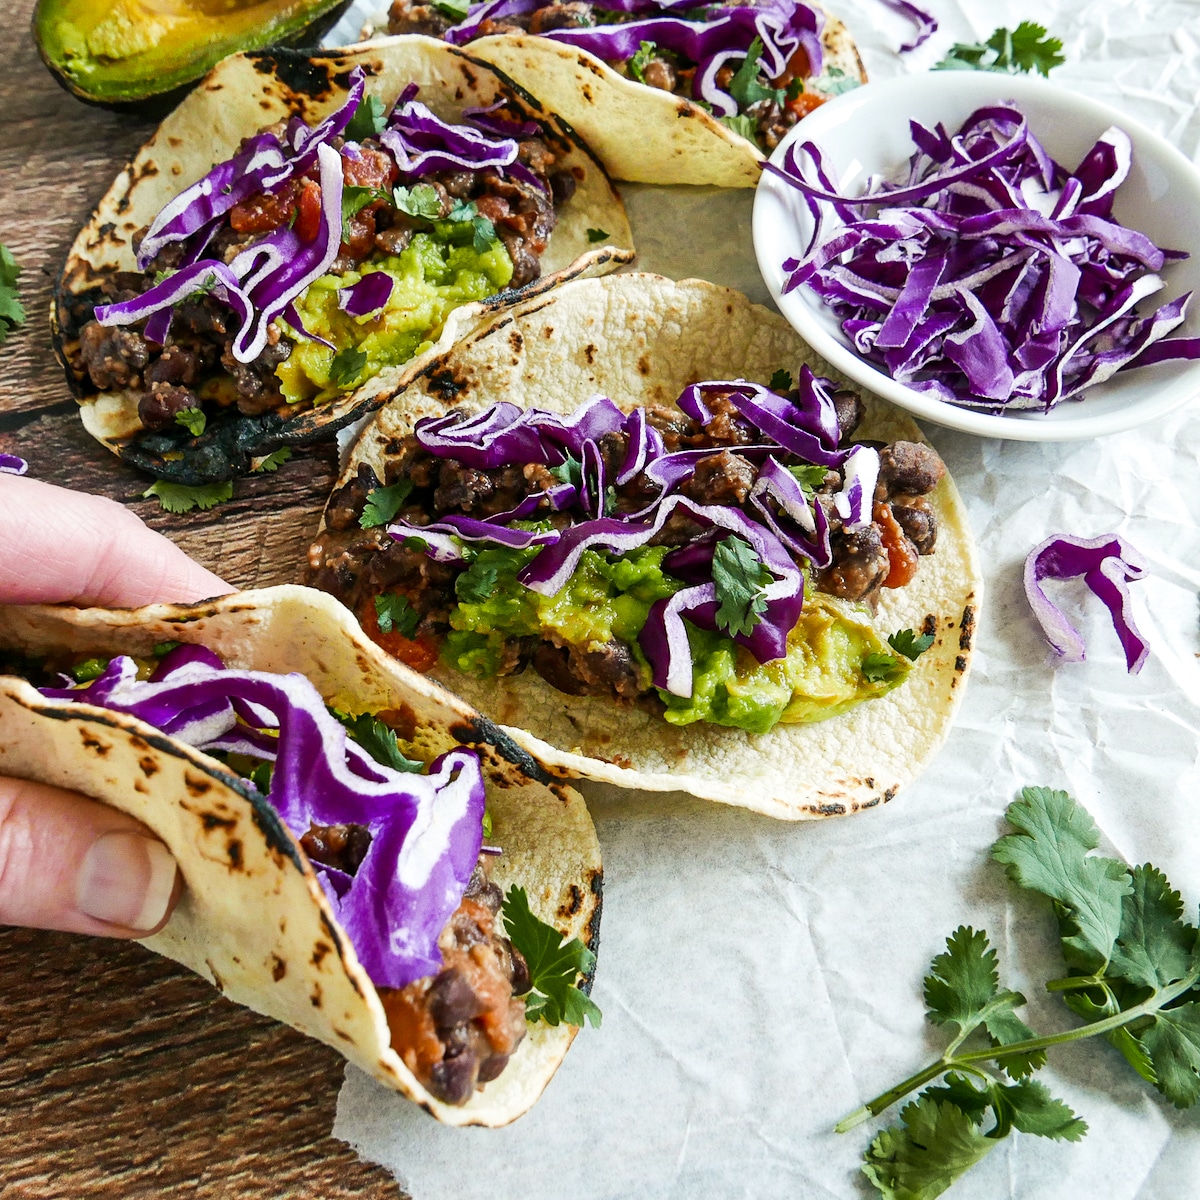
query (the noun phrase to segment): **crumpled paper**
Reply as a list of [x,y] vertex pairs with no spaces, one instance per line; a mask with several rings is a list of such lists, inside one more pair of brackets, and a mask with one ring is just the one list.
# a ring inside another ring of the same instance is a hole
[[[1077,1021],[1041,984],[1062,973],[1048,906],[1012,888],[989,856],[1007,805],[1026,783],[1063,788],[1087,805],[1106,836],[1105,851],[1163,868],[1194,915],[1200,892],[1200,407],[1195,403],[1151,426],[1080,445],[988,441],[926,425],[967,501],[987,580],[973,672],[956,728],[928,772],[887,807],[840,820],[794,826],[688,798],[587,788],[605,858],[605,903],[595,997],[605,1015],[601,1030],[584,1029],[535,1110],[505,1130],[449,1129],[349,1068],[333,1133],[393,1172],[417,1200],[720,1197],[859,1198],[874,1194],[858,1172],[862,1154],[886,1117],[836,1136],[834,1122],[937,1056],[945,1043],[923,1020],[922,975],[958,924],[986,928],[1001,957],[1001,983],[1027,995],[1026,1022],[1047,1033]],[[872,78],[928,69],[956,41],[984,40],[995,27],[1035,18],[1063,40],[1068,62],[1053,79],[1109,102],[1157,130],[1194,158],[1200,149],[1200,12],[1194,2],[1126,0],[934,3],[943,28],[929,45],[901,60],[894,52],[911,27],[876,0],[849,0],[834,6],[855,35]],[[1077,1145],[1014,1134],[952,1189],[957,1200],[1174,1199],[1194,1195],[1200,1175],[1200,1111],[1176,1112],[1100,1038],[1054,1050],[1040,1078],[1089,1122],[1090,1133]],[[1029,549],[1055,532],[1123,535],[1150,561],[1149,577],[1133,586],[1135,616],[1152,649],[1142,674],[1130,678],[1105,609],[1069,588],[1063,602],[1087,639],[1087,662],[1056,666],[1023,597],[1020,568]],[[749,194],[636,187],[625,189],[644,269],[712,278],[765,298],[750,246]],[[362,23],[362,8],[335,35]]]

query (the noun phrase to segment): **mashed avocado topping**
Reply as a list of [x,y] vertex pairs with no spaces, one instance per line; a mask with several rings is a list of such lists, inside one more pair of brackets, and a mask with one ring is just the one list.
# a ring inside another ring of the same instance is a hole
[[[276,368],[281,390],[289,404],[308,399],[319,404],[347,391],[386,367],[402,364],[425,350],[437,338],[449,313],[464,303],[481,300],[502,290],[512,280],[513,264],[503,244],[494,237],[481,253],[473,244],[474,230],[470,222],[437,221],[428,231],[417,232],[401,254],[373,256],[345,274],[328,274],[313,282],[295,304],[302,323],[309,333],[333,343],[335,350],[290,330],[296,343],[289,357]],[[382,311],[366,317],[353,318],[339,308],[338,290],[352,286],[367,273],[383,271],[395,280],[390,298]]]
[[[704,631],[687,622],[693,665],[693,694],[686,699],[655,688],[665,707],[665,720],[678,726],[704,721],[764,734],[777,724],[811,723],[841,714],[863,700],[881,696],[904,680],[911,664],[903,655],[891,655],[859,605],[809,591],[801,616],[789,635],[787,656],[762,664],[724,633]],[[537,637],[587,649],[620,639],[629,645],[647,688],[651,671],[637,640],[653,603],[680,590],[685,584],[663,573],[661,563],[673,546],[644,546],[619,556],[588,549],[567,584],[552,597],[526,589],[515,576],[538,553],[538,546],[520,551],[491,546],[484,549],[464,548],[470,566],[455,582],[458,603],[452,611],[441,659],[451,667],[483,679],[500,674],[509,638]],[[534,523],[512,522],[515,527],[543,528]]]

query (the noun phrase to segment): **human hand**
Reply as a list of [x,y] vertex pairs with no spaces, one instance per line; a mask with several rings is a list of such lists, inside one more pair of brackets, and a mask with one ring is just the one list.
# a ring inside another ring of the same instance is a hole
[[[181,888],[175,862],[168,849],[134,818],[72,792],[0,776],[0,923],[122,937],[145,937],[165,924]],[[167,539],[147,528],[131,511],[108,499],[70,491],[24,477],[0,475],[0,604],[56,603],[132,607],[160,601],[189,602],[229,592],[229,586],[193,561]]]

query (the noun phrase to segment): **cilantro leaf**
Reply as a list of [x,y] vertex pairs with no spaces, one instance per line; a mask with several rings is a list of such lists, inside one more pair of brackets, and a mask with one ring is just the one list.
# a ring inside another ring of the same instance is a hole
[[839,95],[861,86],[862,82],[858,77],[848,74],[842,67],[830,66],[824,73],[820,81],[820,90],[827,96]]
[[249,780],[264,797],[269,794],[275,764],[271,762],[261,762],[250,773]]
[[469,0],[435,0],[433,7],[445,16],[456,22],[465,20],[469,12]]
[[1193,1002],[1166,1009],[1161,1009],[1155,1014],[1151,1025],[1140,1033],[1140,1040],[1151,1060],[1158,1088],[1171,1103],[1180,1108],[1188,1107],[1200,1099],[1200,1003]]
[[586,232],[590,244],[597,244],[606,241],[610,235],[607,230],[596,228],[588,228]]
[[349,140],[360,142],[381,132],[386,125],[385,106],[382,100],[374,95],[365,95],[357,108],[345,130],[345,137]]
[[768,604],[764,592],[773,579],[771,572],[763,566],[754,550],[746,540],[731,534],[718,542],[713,555],[712,574],[719,606],[715,618],[717,626],[733,635],[748,635],[760,622]]
[[769,386],[770,390],[779,393],[786,393],[792,390],[794,384],[794,380],[791,373],[781,368],[775,371],[770,379]]
[[944,1192],[998,1143],[981,1132],[969,1116],[953,1103],[935,1100],[923,1095],[903,1108],[900,1115],[902,1124],[889,1127],[879,1134],[868,1150],[862,1171],[887,1200],[930,1200]]
[[359,520],[360,527],[365,529],[387,524],[393,519],[411,492],[413,485],[410,478],[402,478],[394,486],[374,488],[369,492],[364,509]]
[[630,77],[640,83],[645,84],[644,72],[646,67],[655,56],[657,49],[656,43],[652,41],[641,41],[637,52],[628,60],[627,69]]
[[461,223],[472,220],[478,213],[477,207],[473,201],[467,200],[458,200],[453,208],[443,219],[450,222]]
[[741,114],[731,116],[723,116],[716,119],[721,123],[738,135],[756,145],[758,136],[756,124],[753,118]]
[[431,184],[417,184],[411,187],[397,186],[392,193],[396,208],[407,215],[421,220],[434,221],[442,216],[442,199]]
[[935,639],[933,634],[916,635],[912,629],[903,629],[887,637],[888,644],[896,651],[914,662],[922,654],[931,647]]
[[802,464],[786,468],[800,484],[802,489],[810,495],[823,484],[830,468],[814,464]]
[[877,683],[893,683],[903,678],[905,670],[901,660],[885,652],[872,652],[864,657],[860,666],[861,673],[868,682]]
[[1183,978],[1195,960],[1198,930],[1182,920],[1183,904],[1180,894],[1172,889],[1164,874],[1150,864],[1133,868],[1131,872],[1132,892],[1124,898],[1120,932],[1109,966],[1109,973],[1142,987],[1157,989]]
[[741,65],[729,83],[728,90],[730,96],[737,102],[740,112],[744,113],[752,105],[764,100],[772,101],[782,104],[785,98],[785,90],[763,87],[758,81],[763,44],[761,38],[756,36],[752,42]]
[[1074,1142],[1079,1140],[1087,1133],[1087,1123],[1076,1115],[1063,1101],[1053,1098],[1046,1087],[1038,1081],[1028,1079],[1012,1085],[999,1086],[1000,1106],[1011,1110],[1007,1115],[1016,1129],[1029,1134]]
[[595,1029],[601,1025],[601,1012],[594,1002],[575,985],[579,975],[588,973],[595,964],[595,955],[577,938],[566,940],[558,929],[542,921],[531,912],[525,889],[514,886],[506,893],[502,909],[506,934],[524,958],[528,967],[531,989],[526,1000],[526,1019],[531,1022],[542,1018],[552,1027],[564,1022],[581,1027],[586,1019]]
[[329,374],[331,382],[339,388],[349,388],[356,382],[366,365],[368,356],[365,351],[353,346],[347,346],[335,355],[330,365]]
[[940,1102],[947,1102],[959,1108],[977,1125],[981,1125],[993,1100],[990,1087],[977,1088],[968,1077],[957,1072],[948,1072],[944,1078],[942,1086],[930,1086],[920,1094],[928,1099]]
[[155,644],[152,649],[152,654],[157,658],[165,657],[165,655],[182,644],[181,642],[170,640]]
[[348,185],[343,188],[342,199],[342,226],[343,240],[347,240],[351,235],[350,222],[363,208],[376,201],[383,201],[391,206],[392,198],[386,191],[376,188],[362,186]]
[[412,638],[420,621],[420,614],[412,607],[407,598],[396,593],[385,593],[374,598],[378,624],[381,633],[387,634],[395,631],[405,638]]
[[1069,965],[1093,972],[1102,968],[1108,963],[1121,928],[1123,898],[1133,890],[1126,865],[1114,859],[1086,855],[1099,844],[1099,834],[1088,813],[1064,792],[1038,788],[1024,788],[1022,798],[1009,806],[1005,817],[1019,832],[1002,837],[993,848],[993,858],[1006,865],[1009,878],[1020,886],[1044,894],[1063,907],[1063,953]]
[[549,474],[562,483],[570,484],[578,488],[582,486],[582,465],[580,461],[575,459],[568,452],[563,462],[559,465],[548,468]]
[[1013,32],[1004,27],[997,28],[985,43],[956,43],[947,56],[933,69],[942,70],[965,69],[1004,72],[1012,74],[1036,71],[1047,77],[1051,70],[1065,62],[1061,40],[1048,35],[1044,27],[1033,22],[1023,20]]
[[232,498],[233,486],[231,481],[201,485],[187,485],[158,480],[142,494],[143,498],[156,497],[164,511],[175,514],[182,514],[197,508],[206,511]]
[[6,246],[0,243],[0,345],[3,345],[8,334],[23,325],[26,319],[26,313],[18,295],[17,281],[22,269]]
[[497,239],[493,222],[488,217],[477,215],[472,218],[473,230],[473,247],[476,252],[483,255]]
[[481,604],[486,602],[496,590],[499,574],[498,564],[488,562],[486,559],[478,559],[466,570],[455,579],[455,591],[459,602],[470,604]]
[[[946,952],[933,958],[930,975],[923,981],[928,1020],[937,1025],[954,1024],[963,1038],[982,1025],[995,1045],[1018,1042],[1035,1035],[1011,1010],[1025,1004],[1025,998],[1018,992],[998,989],[997,952],[989,946],[986,933],[961,926],[946,940]],[[1004,1069],[1015,1078],[1025,1075],[1045,1063],[1044,1051],[1003,1061]]]
[[281,465],[292,457],[292,449],[285,446],[262,458],[253,469],[253,473],[273,473]]
[[182,410],[176,413],[175,418],[176,423],[187,429],[194,437],[198,437],[204,432],[206,425],[206,416],[201,408],[193,406]]
[[374,714],[366,713],[355,716],[333,709],[333,714],[344,725],[352,739],[362,747],[376,762],[399,771],[414,773],[422,772],[425,766],[423,762],[407,758],[400,750],[396,733]]

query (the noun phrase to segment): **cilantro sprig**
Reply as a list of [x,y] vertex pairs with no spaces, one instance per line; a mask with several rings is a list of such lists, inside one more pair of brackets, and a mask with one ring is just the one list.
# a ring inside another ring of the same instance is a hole
[[159,480],[142,494],[144,498],[156,497],[164,511],[174,514],[182,514],[196,508],[205,511],[231,499],[233,494],[233,482],[223,482],[200,485],[188,485]]
[[385,593],[374,598],[378,625],[381,633],[388,634],[394,631],[409,639],[413,637],[420,622],[420,614],[416,611],[405,597],[396,593]]
[[206,427],[206,416],[201,408],[193,406],[176,412],[175,419],[176,423],[184,427],[195,437],[202,435]]
[[982,70],[1015,74],[1036,71],[1047,77],[1052,69],[1067,61],[1061,52],[1063,47],[1060,39],[1049,36],[1044,26],[1025,20],[1011,31],[1003,27],[996,29],[985,43],[956,43],[949,53],[934,69],[939,70]]
[[757,554],[748,542],[733,534],[717,543],[713,555],[712,574],[719,606],[715,618],[717,626],[733,635],[748,635],[760,622],[767,606],[765,590],[773,580],[772,574],[761,562]]
[[362,513],[359,520],[360,527],[365,529],[387,524],[393,519],[412,491],[412,480],[407,478],[403,478],[394,485],[372,489],[369,493]]
[[898,631],[887,638],[888,644],[897,652],[913,662],[934,644],[935,635],[931,633],[918,635],[911,629],[906,628]]
[[983,932],[960,926],[934,961],[924,984],[928,1020],[952,1034],[941,1057],[846,1118],[835,1129],[844,1133],[922,1088],[901,1111],[899,1122],[880,1133],[866,1152],[863,1172],[885,1198],[933,1200],[1014,1130],[1059,1140],[1078,1141],[1087,1124],[1033,1077],[1052,1047],[1104,1035],[1139,1074],[1178,1108],[1200,1101],[1200,930],[1183,919],[1183,901],[1158,869],[1149,864],[1135,867],[1094,853],[1101,837],[1089,814],[1064,792],[1028,786],[1006,812],[1012,832],[998,840],[992,852],[1016,885],[1049,898],[1056,915],[1067,974],[1045,985],[1087,1023],[1057,1034],[1038,1036],[1015,1014],[1025,997],[999,987],[996,955]]
[[764,48],[761,38],[756,36],[752,42],[741,65],[730,81],[728,89],[730,96],[737,102],[740,112],[744,113],[752,105],[763,100],[772,101],[783,104],[787,90],[764,87],[757,81],[761,70],[760,61]]
[[601,1009],[576,985],[580,975],[586,975],[594,966],[595,956],[579,938],[566,939],[562,933],[533,914],[525,890],[514,885],[505,895],[502,909],[506,933],[527,964],[531,986],[526,998],[526,1019],[530,1022],[541,1020],[554,1027],[564,1022],[581,1028],[587,1020],[595,1029],[601,1025]]
[[26,318],[26,313],[18,295],[17,281],[22,269],[6,246],[0,243],[0,345],[4,345],[7,335],[23,325]]
[[640,83],[645,84],[644,72],[646,67],[655,56],[657,51],[657,44],[652,41],[640,41],[638,51],[628,60],[627,69],[630,77]]
[[381,132],[386,124],[385,105],[378,96],[368,94],[363,98],[346,128],[345,135],[347,139],[360,142]]
[[403,772],[418,773],[424,770],[424,762],[410,759],[400,751],[396,733],[375,715],[368,713],[353,715],[331,708],[331,713],[343,724],[351,738],[363,748],[376,762]]

